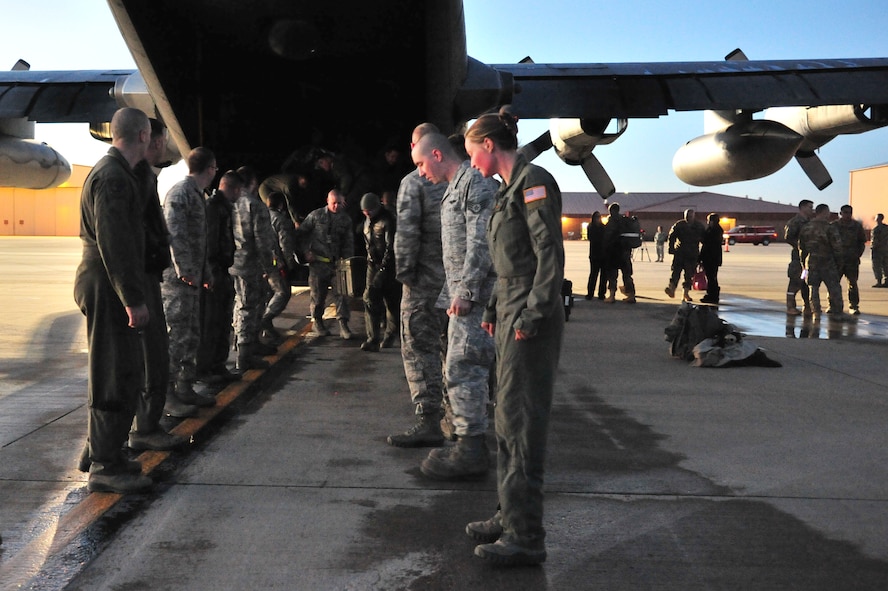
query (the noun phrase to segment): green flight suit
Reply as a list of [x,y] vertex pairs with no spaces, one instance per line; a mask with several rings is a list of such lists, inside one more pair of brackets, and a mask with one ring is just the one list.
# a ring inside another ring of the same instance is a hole
[[142,183],[119,151],[113,146],[90,172],[84,184],[81,199],[81,236],[83,257],[75,275],[74,290],[75,301],[87,319],[88,357],[88,421],[89,455],[94,468],[111,474],[122,470],[126,459],[120,451],[127,439],[144,379],[144,361],[139,331],[129,328],[125,306],[136,307],[146,304],[145,244],[143,222],[144,199],[142,195]]
[[[564,255],[561,224],[561,193],[553,177],[545,170],[529,163],[519,154],[512,172],[510,183],[500,188],[488,228],[488,237],[497,283],[483,320],[496,323],[497,387],[495,419],[498,454],[497,480],[504,541],[535,549],[543,548],[545,533],[542,523],[543,509],[543,480],[549,417],[565,319],[561,294],[564,272]],[[531,339],[515,341],[515,329],[525,331]]]

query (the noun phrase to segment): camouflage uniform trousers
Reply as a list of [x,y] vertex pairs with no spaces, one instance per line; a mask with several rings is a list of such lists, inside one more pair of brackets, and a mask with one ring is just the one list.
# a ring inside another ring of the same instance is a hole
[[347,295],[340,293],[336,275],[337,271],[336,265],[332,263],[315,262],[310,264],[309,271],[310,303],[310,310],[313,320],[322,320],[327,299],[327,290],[330,290],[332,300],[336,308],[336,318],[340,320],[348,320],[350,316],[349,304]]
[[813,312],[818,314],[822,312],[819,290],[821,283],[825,284],[827,289],[830,308],[830,312],[841,312],[844,304],[840,282],[840,276],[835,263],[831,260],[824,262],[814,262],[809,260],[807,281],[810,291],[810,295]]
[[888,248],[877,248],[871,250],[872,266],[873,271],[876,281],[880,283],[888,280]]
[[200,343],[200,288],[189,285],[181,281],[164,281],[161,285],[163,304],[169,338],[169,363],[171,380],[194,381],[196,377],[197,354]]
[[[291,290],[289,282],[284,279],[279,273],[274,276],[269,278],[266,283],[265,291],[267,302],[264,312],[265,317],[275,318],[283,312],[291,298]],[[270,299],[268,296],[270,292]]]
[[848,297],[849,307],[853,310],[859,309],[860,296],[858,283],[859,273],[859,269],[860,259],[854,254],[846,255],[841,272],[839,274],[839,282],[843,277],[847,279],[848,287]]
[[446,349],[446,328],[448,321],[445,310],[434,307],[438,294],[412,289],[405,285],[402,292],[401,309],[401,350],[406,377],[416,414],[441,413],[444,393],[443,386],[443,359]]
[[787,295],[794,298],[796,294],[800,292],[805,306],[808,307],[810,302],[810,291],[808,285],[805,280],[801,278],[802,272],[802,263],[798,260],[791,260],[787,269],[787,275],[789,279],[787,290]]
[[488,426],[487,405],[489,401],[489,385],[495,360],[495,341],[481,326],[484,307],[476,302],[466,316],[451,316],[448,325],[448,340],[444,371],[447,395],[452,409],[454,430],[458,436],[472,436],[485,434]]
[[669,283],[675,289],[683,272],[684,276],[682,284],[683,290],[690,290],[692,286],[693,278],[698,262],[698,255],[696,254],[689,256],[676,253],[673,258],[671,269],[671,275]]
[[251,276],[234,276],[235,298],[233,318],[233,326],[237,345],[258,343],[261,330],[261,323],[267,297],[267,281],[259,274]]

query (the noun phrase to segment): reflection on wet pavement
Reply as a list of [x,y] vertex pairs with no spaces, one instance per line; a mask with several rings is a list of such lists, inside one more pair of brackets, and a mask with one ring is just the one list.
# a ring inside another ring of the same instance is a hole
[[832,320],[825,314],[819,320],[808,317],[785,315],[785,308],[774,302],[729,295],[721,298],[717,313],[724,320],[738,327],[741,332],[751,336],[822,339],[883,339],[888,337],[888,318],[863,314],[859,316],[849,316],[847,322],[839,322]]

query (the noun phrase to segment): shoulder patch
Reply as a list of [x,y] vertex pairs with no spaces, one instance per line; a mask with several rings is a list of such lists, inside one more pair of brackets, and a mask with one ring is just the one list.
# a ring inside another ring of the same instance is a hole
[[538,185],[524,190],[524,199],[526,204],[531,203],[542,200],[547,198],[547,193],[545,185]]

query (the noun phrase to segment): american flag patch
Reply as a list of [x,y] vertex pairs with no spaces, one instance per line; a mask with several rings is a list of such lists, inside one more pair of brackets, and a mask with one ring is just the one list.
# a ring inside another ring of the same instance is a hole
[[524,190],[524,195],[525,203],[530,203],[547,198],[546,187],[544,186],[535,186]]

